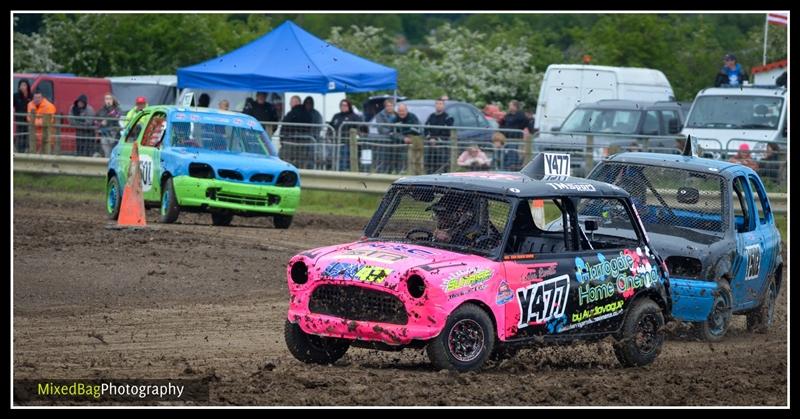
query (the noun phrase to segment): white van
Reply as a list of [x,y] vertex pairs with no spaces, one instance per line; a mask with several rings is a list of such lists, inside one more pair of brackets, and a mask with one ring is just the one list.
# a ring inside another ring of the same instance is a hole
[[[786,123],[787,118],[786,87],[772,86],[745,85],[740,87],[723,87],[702,89],[697,95],[688,114],[686,122],[681,134],[696,137],[699,146],[709,151],[721,149],[735,152],[742,143],[747,143],[755,158],[759,158],[769,142],[785,143],[787,139]],[[724,153],[711,152],[713,156],[718,157]]]
[[601,66],[589,65],[554,64],[548,67],[544,76],[536,109],[535,128],[542,132],[552,131],[553,128],[560,127],[563,121],[578,104],[596,102],[603,99],[617,99],[650,102],[675,100],[674,93],[668,80],[662,72],[654,69]]

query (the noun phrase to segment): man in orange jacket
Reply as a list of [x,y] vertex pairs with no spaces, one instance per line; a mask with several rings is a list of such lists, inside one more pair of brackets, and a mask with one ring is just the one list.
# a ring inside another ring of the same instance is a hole
[[[48,154],[52,154],[52,148],[55,136],[53,126],[55,122],[56,107],[42,95],[41,91],[37,90],[33,95],[33,100],[29,103],[27,108],[28,114],[27,120],[29,123],[33,122],[36,128],[36,153],[41,153],[44,146]],[[44,127],[47,127],[47,133],[44,132]],[[33,148],[29,146],[29,151]]]

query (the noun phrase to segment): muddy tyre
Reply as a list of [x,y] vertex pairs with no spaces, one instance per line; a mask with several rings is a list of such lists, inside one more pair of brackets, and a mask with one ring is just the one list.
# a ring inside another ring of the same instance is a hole
[[287,320],[285,324],[285,340],[290,353],[298,360],[305,363],[314,364],[321,364],[325,365],[334,363],[345,355],[350,345],[350,341],[343,339],[331,338],[308,334],[303,331],[298,324],[291,323]]
[[619,362],[625,367],[643,366],[652,363],[660,353],[665,339],[664,332],[664,317],[660,306],[647,297],[634,302],[623,323],[620,339],[614,344],[614,352]]
[[774,317],[774,313],[778,292],[776,281],[773,277],[769,283],[762,302],[758,308],[748,313],[746,318],[748,331],[764,334],[767,333],[773,322]]
[[229,226],[233,220],[234,214],[227,212],[211,212],[212,220],[212,224],[216,226]]
[[495,339],[495,334],[492,320],[486,312],[474,304],[466,304],[455,310],[448,318],[444,328],[440,334],[429,342],[427,346],[427,353],[435,368],[452,370],[460,372],[472,371],[480,369],[493,351]]
[[180,212],[175,192],[172,178],[167,178],[164,182],[162,190],[162,197],[160,207],[160,213],[159,222],[168,224],[176,221]]
[[694,323],[695,335],[702,340],[712,342],[717,342],[723,339],[730,325],[732,318],[732,294],[730,286],[726,280],[721,280],[717,282],[717,289],[714,294],[714,299],[711,313],[706,321]]
[[122,194],[123,190],[121,189],[119,181],[116,175],[114,175],[108,180],[106,190],[106,207],[108,220],[117,220],[120,212]]

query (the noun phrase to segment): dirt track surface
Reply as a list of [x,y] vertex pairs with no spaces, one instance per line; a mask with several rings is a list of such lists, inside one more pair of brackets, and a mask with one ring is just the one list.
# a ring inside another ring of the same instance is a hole
[[490,365],[479,373],[457,374],[434,370],[422,351],[384,352],[353,348],[334,366],[311,366],[295,361],[284,345],[283,328],[288,302],[285,274],[286,261],[299,250],[358,239],[365,219],[300,215],[290,230],[275,230],[267,220],[234,218],[233,227],[211,227],[209,215],[183,214],[176,225],[158,225],[155,211],[147,214],[152,227],[137,232],[109,229],[100,202],[48,200],[16,190],[14,201],[14,351],[13,366],[16,379],[167,378],[206,378],[210,383],[210,405],[271,405],[787,405],[787,319],[785,286],[781,289],[774,327],[765,335],[746,332],[744,316],[737,316],[724,342],[710,344],[679,335],[671,336],[656,362],[648,367],[621,369],[608,342],[522,351],[513,359]]

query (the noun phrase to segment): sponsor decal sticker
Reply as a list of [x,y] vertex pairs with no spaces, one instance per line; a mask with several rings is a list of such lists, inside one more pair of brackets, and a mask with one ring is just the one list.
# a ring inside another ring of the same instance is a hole
[[327,266],[325,270],[322,274],[322,277],[332,279],[353,280],[379,284],[383,283],[385,279],[393,270],[388,268],[359,264],[336,262]]
[[335,258],[356,258],[366,260],[388,263],[389,264],[402,260],[407,259],[407,256],[382,250],[358,249],[352,249],[343,251],[333,256]]
[[565,312],[570,283],[569,279],[569,275],[565,274],[557,277],[544,280],[516,290],[521,315],[518,326],[521,329],[527,327],[532,324],[543,324],[549,320],[558,318],[563,316]]
[[481,270],[464,270],[458,271],[451,275],[444,283],[444,291],[449,292],[456,291],[465,288],[473,288],[487,281],[492,277],[494,272],[488,269]]
[[500,305],[504,305],[512,300],[514,294],[506,281],[501,281],[498,288],[496,299],[496,304]]

